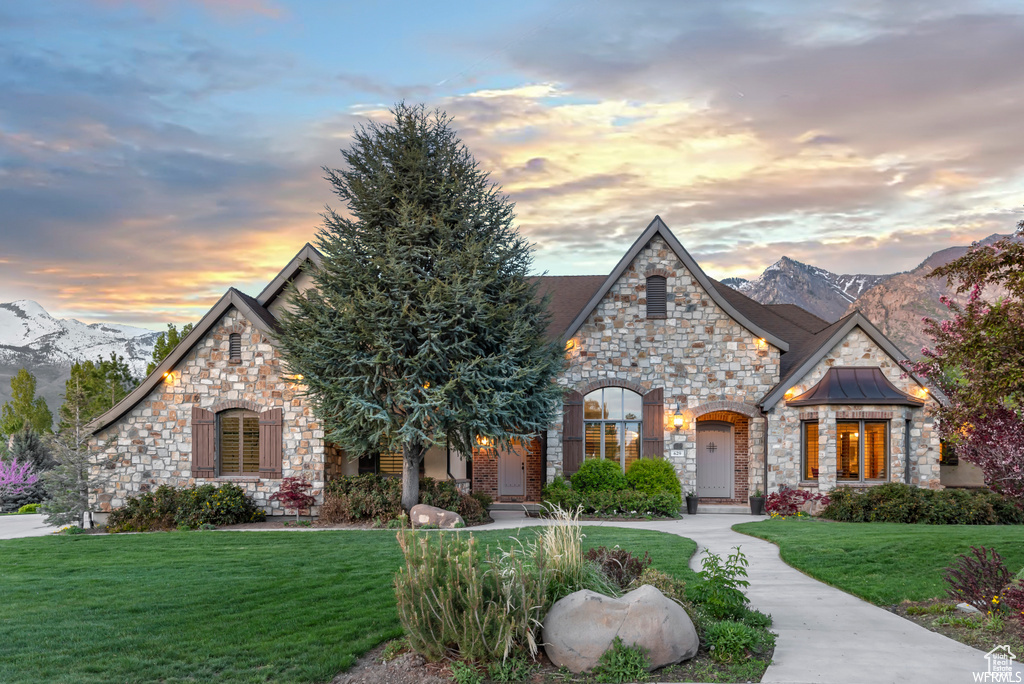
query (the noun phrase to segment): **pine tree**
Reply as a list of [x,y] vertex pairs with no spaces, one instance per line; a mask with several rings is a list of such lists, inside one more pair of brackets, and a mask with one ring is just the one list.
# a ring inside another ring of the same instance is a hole
[[183,339],[190,333],[193,328],[193,324],[189,323],[184,325],[180,332],[179,332],[174,324],[168,324],[167,331],[161,333],[157,338],[152,356],[151,362],[147,365],[146,374],[147,376],[152,373],[163,360],[174,348]]
[[60,429],[50,440],[51,454],[57,464],[43,475],[47,499],[44,508],[48,515],[46,523],[59,526],[78,523],[82,518],[82,514],[89,510],[88,494],[90,490],[98,487],[112,476],[114,462],[105,459],[102,452],[106,445],[90,447],[90,432],[85,428],[89,420],[87,413],[90,400],[80,377],[73,377],[68,383],[65,400],[60,410]]
[[351,454],[403,452],[404,465],[402,506],[407,510],[418,502],[419,465],[427,448],[446,442],[468,456],[478,435],[502,444],[546,430],[562,393],[552,379],[563,363],[562,349],[544,338],[549,314],[529,278],[531,250],[514,226],[513,203],[492,183],[454,132],[448,115],[401,103],[392,110],[394,121],[357,128],[352,148],[342,152],[347,169],[323,169],[334,190],[348,205],[350,219],[328,208],[316,241],[325,258],[312,273],[316,286],[301,294],[293,290],[294,310],[283,315],[280,339],[290,372],[303,376],[316,416],[322,421],[328,438]]
[[43,397],[36,397],[36,377],[23,367],[10,381],[11,389],[11,399],[0,408],[0,434],[11,436],[27,425],[38,432],[48,433],[52,431],[53,423],[53,417]]

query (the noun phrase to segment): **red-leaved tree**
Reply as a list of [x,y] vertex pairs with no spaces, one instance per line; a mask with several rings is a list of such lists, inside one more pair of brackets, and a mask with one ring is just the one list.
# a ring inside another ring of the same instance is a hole
[[17,457],[13,457],[10,461],[4,461],[0,458],[0,501],[6,497],[21,494],[38,481],[38,475],[35,471],[33,464],[29,461],[19,463]]
[[[940,435],[956,448],[959,457],[980,467],[989,486],[1009,496],[1024,497],[1024,241],[1024,222],[1018,225],[1017,239],[1007,238],[989,246],[975,246],[965,256],[935,270],[929,277],[945,277],[950,285],[957,284],[957,293],[969,293],[966,304],[960,304],[948,297],[941,299],[953,316],[944,323],[925,318],[925,328],[935,343],[923,351],[924,359],[915,365],[915,370],[940,389],[948,400],[938,410]],[[986,288],[999,288],[999,297],[984,297]]]
[[287,477],[283,479],[280,490],[272,495],[269,499],[280,501],[286,509],[294,509],[296,514],[296,521],[298,521],[301,508],[308,508],[314,505],[316,501],[315,497],[306,492],[313,486],[303,478]]

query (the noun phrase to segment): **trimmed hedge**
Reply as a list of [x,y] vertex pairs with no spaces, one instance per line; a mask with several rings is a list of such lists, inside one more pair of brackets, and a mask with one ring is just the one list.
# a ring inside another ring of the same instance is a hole
[[897,483],[887,483],[860,490],[848,487],[838,487],[829,492],[829,503],[822,513],[822,517],[845,522],[888,522],[901,523],[987,525],[998,524],[1024,524],[1024,512],[1021,501],[1008,498],[989,490],[969,490],[955,489],[933,490]]
[[[681,486],[670,463],[661,459],[639,459],[632,463],[624,476],[619,465],[613,461],[598,459],[587,460],[571,478],[571,482],[560,475],[542,489],[542,498],[545,503],[569,510],[579,509],[586,515],[617,517],[640,517],[655,516],[678,517],[682,505]],[[583,479],[576,477],[585,472]],[[579,487],[582,482],[587,488]]]
[[630,488],[650,494],[667,493],[679,496],[681,501],[681,484],[672,465],[668,461],[658,458],[646,458],[633,461],[627,468],[625,476]]
[[584,461],[578,470],[570,477],[573,489],[582,493],[601,491],[610,491],[627,490],[629,486],[620,466],[617,462],[604,459],[589,459]]
[[153,491],[127,498],[126,505],[111,512],[106,528],[108,532],[141,532],[173,529],[183,525],[194,528],[204,524],[225,525],[265,521],[265,513],[242,488],[232,483],[226,483],[219,486],[208,484],[179,489],[168,485],[162,485]]
[[[373,474],[341,477],[328,481],[325,487],[325,500],[320,512],[320,520],[332,523],[376,520],[383,523],[400,517],[404,512],[401,505],[402,484],[400,479]],[[487,521],[486,497],[462,494],[452,482],[425,477],[420,479],[419,503],[428,505],[459,513],[467,523],[479,523]]]

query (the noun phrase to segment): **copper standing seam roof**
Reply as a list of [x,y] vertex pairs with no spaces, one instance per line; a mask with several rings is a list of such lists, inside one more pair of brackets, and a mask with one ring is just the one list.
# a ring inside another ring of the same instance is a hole
[[869,404],[874,405],[898,405],[920,407],[924,405],[924,401],[906,394],[895,387],[878,367],[831,367],[816,385],[799,396],[786,402],[787,406],[810,406],[836,404],[851,405]]

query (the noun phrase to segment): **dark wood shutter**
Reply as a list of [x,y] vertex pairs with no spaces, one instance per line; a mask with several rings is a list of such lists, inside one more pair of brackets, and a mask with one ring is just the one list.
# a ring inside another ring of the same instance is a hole
[[216,435],[216,417],[213,412],[197,407],[192,407],[192,464],[191,471],[192,477],[201,478],[211,478],[215,476]]
[[643,452],[641,456],[645,458],[651,456],[664,457],[664,391],[661,387],[650,391],[643,395]]
[[281,408],[275,408],[259,413],[259,474],[261,478],[270,479],[278,479],[282,478],[283,412]]
[[583,460],[583,395],[576,391],[570,391],[565,395],[563,409],[563,432],[562,436],[563,454],[563,473],[567,478],[578,470]]
[[666,318],[667,312],[666,277],[654,275],[646,278],[646,314],[647,318]]

